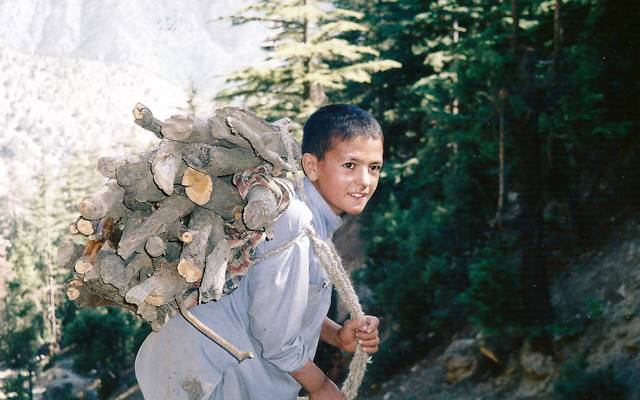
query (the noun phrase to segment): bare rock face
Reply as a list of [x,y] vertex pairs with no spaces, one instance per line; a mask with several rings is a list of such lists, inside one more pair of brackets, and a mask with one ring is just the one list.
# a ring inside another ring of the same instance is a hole
[[446,377],[448,381],[454,383],[471,377],[477,372],[479,363],[482,356],[478,342],[474,339],[459,339],[453,341],[441,357],[440,360],[444,364]]

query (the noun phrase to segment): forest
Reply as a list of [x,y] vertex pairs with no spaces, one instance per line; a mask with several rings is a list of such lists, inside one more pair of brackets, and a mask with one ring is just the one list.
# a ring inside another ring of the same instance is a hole
[[[637,214],[640,185],[640,143],[637,134],[640,123],[640,11],[633,0],[259,0],[229,17],[235,25],[266,20],[272,34],[264,45],[265,61],[236,71],[211,103],[222,106],[236,101],[270,122],[288,116],[299,128],[314,110],[328,103],[351,103],[369,111],[381,124],[385,137],[385,162],[378,191],[359,220],[366,258],[364,265],[351,274],[357,288],[367,288],[361,299],[367,313],[381,316],[384,346],[370,367],[366,379],[377,383],[426,356],[464,328],[520,346],[524,341],[551,352],[552,338],[559,325],[549,292],[550,279],[599,243],[620,220]],[[9,194],[0,198],[0,277],[0,362],[24,373],[1,382],[4,392],[18,399],[32,399],[36,372],[43,359],[53,362],[62,350],[72,349],[76,370],[100,375],[99,397],[106,399],[120,383],[121,373],[131,367],[138,347],[151,328],[134,315],[115,308],[80,309],[67,299],[65,286],[71,275],[56,264],[56,247],[70,236],[66,226],[75,219],[78,200],[99,186],[99,179],[82,179],[83,171],[68,169],[60,182],[39,181],[24,214],[11,211]],[[4,157],[11,149],[0,141],[0,152]],[[559,398],[573,399],[571,390],[566,388]],[[49,398],[77,398],[68,393]]]

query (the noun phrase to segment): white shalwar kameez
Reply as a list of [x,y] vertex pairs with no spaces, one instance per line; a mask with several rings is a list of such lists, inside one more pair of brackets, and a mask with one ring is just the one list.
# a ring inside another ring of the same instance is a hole
[[[294,245],[256,263],[242,279],[239,287],[232,293],[218,300],[196,306],[190,310],[197,318],[240,350],[252,350],[254,358],[240,362],[224,349],[197,330],[179,315],[170,319],[160,332],[150,334],[140,349],[136,361],[136,375],[145,400],[291,400],[296,398],[301,387],[288,373],[299,370],[315,356],[322,324],[330,306],[332,285],[326,272],[317,259],[308,235],[301,235]],[[274,225],[274,239],[263,242],[256,249],[256,257],[278,248],[297,237],[310,223],[322,239],[328,242],[332,233],[341,225],[341,219],[335,214],[310,182],[303,179],[309,207],[297,197]]]

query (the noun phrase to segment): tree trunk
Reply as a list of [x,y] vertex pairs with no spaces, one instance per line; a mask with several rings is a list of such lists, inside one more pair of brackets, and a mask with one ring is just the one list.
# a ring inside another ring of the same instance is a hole
[[544,205],[542,156],[541,151],[542,145],[538,132],[538,121],[541,103],[538,85],[535,75],[536,58],[534,50],[521,43],[518,24],[520,6],[518,0],[512,0],[513,26],[512,48],[516,71],[513,92],[525,105],[525,109],[513,110],[511,129],[519,159],[520,195],[520,241],[522,249],[521,274],[521,295],[523,302],[525,323],[530,326],[545,326],[552,322],[552,306],[550,300],[544,243],[544,230],[543,209]]

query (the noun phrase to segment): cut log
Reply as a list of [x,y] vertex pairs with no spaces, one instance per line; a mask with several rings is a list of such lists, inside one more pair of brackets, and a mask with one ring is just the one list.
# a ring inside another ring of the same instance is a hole
[[116,179],[116,172],[118,167],[122,165],[135,164],[146,162],[150,164],[155,152],[148,151],[141,153],[123,156],[105,157],[99,158],[97,162],[97,171],[101,173],[105,177],[111,179]]
[[[141,226],[145,219],[152,215],[151,209],[149,209],[149,212],[138,211],[134,212],[128,217],[126,221],[122,232],[122,236],[120,242],[125,242],[130,239],[134,232]],[[123,257],[124,259],[129,257]],[[139,250],[142,251],[141,247]]]
[[98,221],[91,221],[80,217],[76,223],[76,227],[78,232],[83,235],[88,236],[94,233],[96,226],[97,228]]
[[168,195],[173,194],[173,186],[181,164],[182,162],[182,149],[185,144],[167,139],[163,139],[156,149],[156,153],[152,163],[152,169],[154,181],[161,190]]
[[277,216],[277,201],[274,192],[267,187],[260,185],[255,185],[250,188],[247,194],[247,202],[243,212],[243,219],[246,226],[251,230],[260,230],[272,224]]
[[93,309],[102,306],[114,306],[126,309],[135,313],[135,306],[125,303],[124,300],[111,285],[99,284],[95,281],[86,283],[79,279],[73,279],[68,283],[67,296],[78,306],[84,308]]
[[130,278],[126,275],[125,261],[116,254],[110,254],[103,258],[99,264],[99,270],[100,276],[103,282],[113,285],[120,293],[126,293],[126,289],[128,289]]
[[164,305],[157,308],[158,312],[158,316],[155,321],[151,322],[151,327],[153,331],[158,332],[166,323],[170,318],[178,314],[178,310],[174,309],[168,305]]
[[200,205],[206,204],[211,198],[211,194],[213,189],[212,180],[210,176],[196,170],[192,168],[188,168],[185,172],[181,184],[185,186],[187,195],[195,204]]
[[205,204],[201,205],[202,207],[213,211],[226,220],[230,220],[235,219],[237,213],[241,212],[244,206],[244,202],[237,189],[237,188],[225,179],[223,179],[212,177],[212,187],[213,185],[212,195],[209,201]]
[[152,257],[159,257],[165,254],[167,246],[167,240],[162,236],[151,236],[147,241],[145,245],[145,249],[147,253]]
[[202,280],[199,290],[200,303],[204,303],[213,300],[217,300],[222,297],[228,261],[231,253],[230,247],[226,239],[224,229],[224,221],[217,215],[218,220],[214,220],[209,238],[209,247],[213,249],[210,254],[206,257],[204,274]]
[[213,136],[209,125],[206,118],[202,118],[190,115],[188,116],[175,115],[164,121],[162,131],[164,137],[176,141],[188,143],[200,142],[214,144],[218,141]]
[[123,259],[127,258],[137,250],[142,248],[148,239],[152,236],[158,235],[166,232],[172,224],[176,223],[180,218],[190,213],[195,205],[185,196],[176,194],[163,201],[161,206],[127,237],[123,236],[118,247],[118,253]]
[[165,195],[155,183],[153,177],[150,163],[145,161],[138,163],[134,163],[122,165],[117,168],[116,173],[117,183],[127,191],[132,192],[132,196],[137,202],[144,203],[149,201],[154,202],[160,201],[164,199]]
[[185,281],[183,277],[178,274],[176,267],[176,263],[170,263],[157,270],[152,276],[140,284],[134,287],[128,291],[125,297],[127,302],[138,305],[145,301],[156,306],[165,304],[179,293],[187,289],[189,286]]
[[195,207],[189,224],[189,228],[197,233],[192,241],[184,245],[179,263],[177,269],[180,275],[189,283],[197,282],[202,278],[205,265],[205,256],[210,234],[214,223],[224,226],[224,221],[212,211],[199,207]]
[[188,166],[205,174],[215,176],[222,176],[229,175],[249,169],[257,167],[264,164],[264,160],[255,155],[252,149],[246,149],[238,147],[231,148],[227,148],[220,146],[213,146],[206,143],[193,143],[186,146],[183,150],[183,158]]
[[94,309],[101,306],[118,305],[118,304],[92,293],[84,284],[81,280],[75,279],[70,281],[67,288],[67,297],[75,303],[75,304],[85,308]]
[[80,244],[68,241],[65,241],[60,243],[57,250],[57,265],[68,270],[73,271],[75,267],[76,260],[81,256],[85,247]]
[[139,102],[134,108],[132,112],[134,117],[134,122],[138,125],[147,130],[154,133],[157,137],[161,139],[163,137],[162,132],[162,122],[153,116],[152,112],[148,108]]
[[98,220],[107,216],[108,214],[117,220],[126,215],[125,207],[122,203],[123,201],[124,189],[118,185],[116,179],[111,179],[106,183],[96,192],[83,198],[78,205],[78,211],[86,220]]

